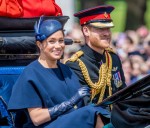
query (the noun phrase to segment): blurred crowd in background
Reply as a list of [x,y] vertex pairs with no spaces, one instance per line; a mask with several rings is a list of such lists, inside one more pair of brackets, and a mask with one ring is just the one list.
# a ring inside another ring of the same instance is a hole
[[[149,23],[150,16],[149,18],[150,6],[150,0],[125,0],[127,1],[121,0],[94,0],[90,1],[80,0],[76,0],[76,2],[74,2],[74,6],[73,6],[76,11],[95,6],[103,4],[107,4],[112,5],[116,8],[115,9],[114,13],[112,13],[113,21],[115,25],[115,26],[112,30],[112,39],[111,46],[119,56],[121,59],[125,77],[127,85],[130,85],[143,77],[148,74],[150,74],[150,36]],[[72,26],[68,28],[72,28],[70,32],[67,32],[66,36],[71,38],[74,40],[81,40],[81,43],[75,43],[72,45],[67,45],[65,50],[64,61],[80,48],[84,43],[84,39],[79,25],[75,23],[73,26]],[[60,2],[56,0],[59,5],[61,5],[63,11],[65,11],[66,10],[63,6],[64,2]],[[72,11],[68,11],[64,13],[69,13]],[[73,20],[73,17],[69,18]],[[135,4],[136,2],[136,6],[134,6]],[[70,1],[71,3],[71,0],[67,0]],[[146,26],[141,26],[144,25]]]
[[[112,39],[111,46],[116,53],[118,54],[121,59],[125,77],[126,79],[126,84],[129,85],[130,85],[143,77],[148,74],[150,74],[150,34],[149,30],[145,26],[141,26],[136,30],[128,30],[124,32],[116,33],[112,33]],[[69,32],[67,32],[66,37],[69,38],[70,38],[78,42],[81,41],[80,43],[74,43],[71,45],[67,45],[65,49],[65,52],[63,61],[66,61],[68,58],[69,57],[78,50],[79,50],[82,45],[84,44],[84,39],[81,30],[80,26],[78,24],[74,24],[71,31]]]
[[[65,50],[64,57],[62,61],[64,61],[70,57],[74,53],[84,44],[84,40],[81,29],[79,24],[74,23],[74,19],[73,15],[75,10],[79,10],[94,6],[95,5],[100,5],[105,3],[105,2],[115,7],[115,11],[113,18],[114,24],[117,24],[115,28],[117,27],[116,31],[123,31],[125,32],[112,33],[112,39],[111,46],[120,57],[121,59],[123,68],[125,75],[127,86],[138,80],[144,76],[150,73],[150,32],[146,26],[139,26],[142,24],[147,24],[149,27],[149,20],[150,0],[125,0],[127,1],[121,0],[100,0],[102,1],[96,0],[91,1],[79,0],[74,1],[72,0],[61,0],[56,0],[57,4],[52,0],[47,3],[47,1],[36,2],[37,0],[32,1],[28,0],[28,2],[25,0],[20,0],[20,1],[10,2],[8,3],[4,1],[3,7],[7,7],[17,6],[14,11],[11,7],[8,11],[7,9],[0,10],[1,16],[27,18],[35,17],[40,16],[44,13],[45,14],[53,16],[63,13],[65,15],[70,16],[70,23],[66,23],[69,25],[69,31],[66,32],[66,37],[74,40],[81,43],[75,43],[71,45],[67,45]],[[6,23],[7,28],[11,27],[12,28],[16,25],[9,25],[4,19],[3,23]],[[52,7],[46,9],[48,3]],[[66,3],[68,4],[68,8],[66,10]],[[39,7],[45,7],[40,10]],[[124,27],[125,24],[125,29],[119,29]],[[136,1],[137,6],[134,6]],[[3,17],[2,17],[0,22],[2,22]],[[6,25],[1,25],[2,28]],[[23,2],[20,5],[19,2]],[[39,11],[34,11],[38,9]]]

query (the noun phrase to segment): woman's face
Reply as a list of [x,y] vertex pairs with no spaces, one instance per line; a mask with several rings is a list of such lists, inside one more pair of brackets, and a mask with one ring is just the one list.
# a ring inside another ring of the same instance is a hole
[[39,50],[40,48],[40,58],[42,59],[54,61],[59,60],[63,54],[65,46],[64,39],[64,35],[62,31],[60,31],[62,30],[58,31],[53,34],[46,39],[41,43],[38,44]]

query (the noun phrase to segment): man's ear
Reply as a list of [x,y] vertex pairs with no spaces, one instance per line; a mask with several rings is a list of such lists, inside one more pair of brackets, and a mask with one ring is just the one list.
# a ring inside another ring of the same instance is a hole
[[83,33],[85,36],[89,36],[90,32],[88,27],[87,26],[83,26],[82,29]]

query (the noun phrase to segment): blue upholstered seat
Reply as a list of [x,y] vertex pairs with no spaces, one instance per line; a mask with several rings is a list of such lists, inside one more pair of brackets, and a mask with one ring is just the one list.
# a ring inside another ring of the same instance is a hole
[[6,67],[0,67],[0,128],[9,126],[9,128],[14,126],[13,122],[14,124],[12,117],[14,116],[8,111],[7,110],[7,104],[9,100],[11,94],[12,88],[15,82],[24,68],[24,66],[12,66],[14,67],[8,66],[4,66]]

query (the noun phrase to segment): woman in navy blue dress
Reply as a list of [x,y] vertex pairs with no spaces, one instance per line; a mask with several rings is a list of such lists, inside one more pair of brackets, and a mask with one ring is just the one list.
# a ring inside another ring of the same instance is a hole
[[[37,24],[35,24],[36,39],[36,43],[39,49],[40,53],[39,58],[27,66],[19,77],[14,86],[12,92],[8,106],[9,111],[15,111],[16,113],[22,112],[25,113],[20,115],[18,123],[23,122],[22,126],[17,126],[16,122],[16,127],[31,128],[37,127],[42,128],[99,128],[103,126],[101,118],[98,118],[98,122],[96,117],[100,117],[100,112],[104,116],[109,114],[105,110],[99,107],[95,107],[91,105],[84,107],[83,102],[83,97],[90,96],[90,89],[87,87],[82,87],[81,89],[78,79],[71,69],[59,61],[64,51],[65,45],[64,41],[63,24],[67,21],[68,17],[63,21],[60,22],[57,18],[44,20],[42,16]],[[21,121],[22,117],[25,120]],[[17,113],[16,118],[17,118]]]

